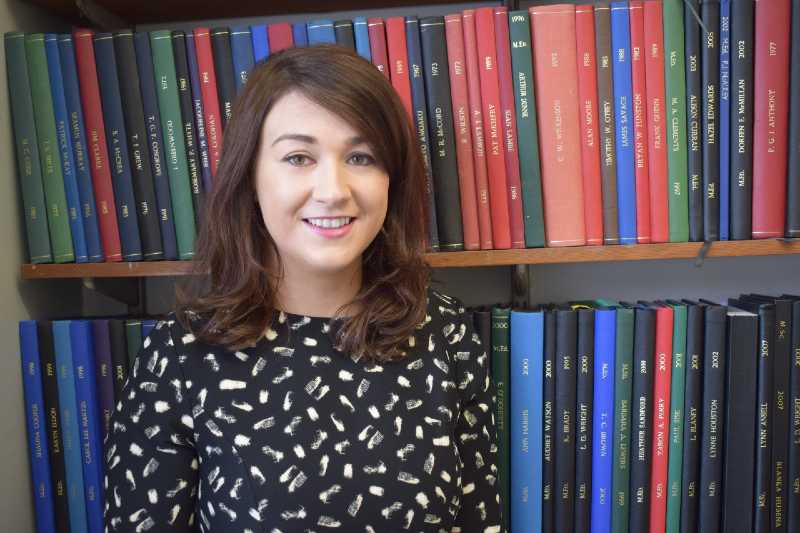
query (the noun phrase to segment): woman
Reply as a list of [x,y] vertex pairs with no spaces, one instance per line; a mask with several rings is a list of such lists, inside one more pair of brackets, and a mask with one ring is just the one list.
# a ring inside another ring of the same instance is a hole
[[178,311],[156,326],[133,364],[106,443],[106,520],[110,531],[319,531],[334,528],[348,532],[433,531],[502,531],[497,480],[493,387],[489,378],[486,354],[460,302],[428,289],[429,274],[424,262],[424,170],[408,118],[394,90],[372,64],[336,45],[282,51],[255,69],[238,100],[225,136],[224,153],[198,242],[197,268],[209,274],[203,287],[179,294]]

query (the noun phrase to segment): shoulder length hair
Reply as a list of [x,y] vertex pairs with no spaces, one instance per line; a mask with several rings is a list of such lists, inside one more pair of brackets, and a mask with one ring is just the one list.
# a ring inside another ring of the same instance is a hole
[[224,132],[223,153],[211,193],[206,199],[191,281],[177,290],[177,319],[201,340],[239,350],[256,344],[276,316],[275,285],[282,273],[270,271],[269,258],[279,253],[265,226],[257,201],[254,174],[264,120],[276,102],[288,92],[296,91],[347,121],[371,146],[378,162],[390,177],[387,215],[383,227],[363,255],[363,284],[352,303],[358,313],[344,317],[344,306],[336,314],[336,348],[356,359],[383,361],[401,358],[410,336],[425,317],[430,271],[423,257],[427,217],[425,196],[426,184],[422,156],[410,118],[391,84],[372,64],[347,49],[332,44],[282,50],[256,66],[235,103],[232,116]]

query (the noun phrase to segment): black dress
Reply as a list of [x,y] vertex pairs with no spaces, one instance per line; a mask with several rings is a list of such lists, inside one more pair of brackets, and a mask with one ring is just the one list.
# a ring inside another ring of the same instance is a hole
[[171,317],[157,324],[135,361],[112,420],[112,429],[106,441],[105,518],[108,531],[230,532],[361,531],[369,532],[422,531],[498,532],[502,530],[497,480],[494,396],[487,356],[462,305],[457,301],[429,290],[427,317],[410,340],[407,359],[381,364],[355,361],[332,347],[329,319],[281,313],[255,347],[237,352],[198,342]]

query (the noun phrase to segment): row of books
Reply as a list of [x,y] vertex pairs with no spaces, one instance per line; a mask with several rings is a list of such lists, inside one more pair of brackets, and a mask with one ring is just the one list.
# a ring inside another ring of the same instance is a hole
[[504,7],[484,7],[440,17],[363,18],[173,31],[95,33],[78,29],[71,35],[8,33],[5,37],[9,87],[31,263],[191,259],[205,194],[211,190],[233,104],[251,69],[271,53],[293,46],[334,43],[350,48],[371,61],[396,88],[414,125],[427,166],[428,243],[433,251],[641,243],[800,236],[800,90],[790,99],[790,57],[793,88],[800,84],[800,9],[791,10],[790,0],[725,2],[633,0],[582,5],[560,4],[510,12]]
[[600,300],[522,310],[499,307],[477,311],[474,316],[481,337],[491,341],[492,377],[496,385],[500,488],[511,532],[666,532],[697,531],[755,532],[800,531],[800,297],[785,295],[776,298],[752,293],[728,300],[726,306],[703,300],[625,303]]
[[112,411],[127,379],[128,371],[144,340],[157,322],[151,319],[95,319],[97,320],[21,321],[19,327],[22,369],[37,531],[41,533],[104,531],[103,466],[104,462],[103,443],[109,430]]

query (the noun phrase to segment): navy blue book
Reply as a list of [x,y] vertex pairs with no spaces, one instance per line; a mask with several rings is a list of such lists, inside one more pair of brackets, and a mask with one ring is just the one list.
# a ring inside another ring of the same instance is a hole
[[305,47],[309,45],[309,41],[307,32],[307,28],[305,23],[295,23],[292,25],[293,37],[293,43],[294,47]]
[[216,28],[212,28],[210,34],[211,39],[213,60],[216,76],[219,103],[223,121],[223,133],[225,128],[230,120],[232,113],[233,102],[236,96],[236,87],[230,38],[230,30],[226,27],[220,27]]
[[701,17],[706,30],[702,32],[701,56],[702,83],[703,165],[703,241],[719,240],[720,208],[719,188],[720,184],[720,139],[719,108],[720,56],[719,49],[720,9],[719,1],[704,0],[701,4]]
[[86,148],[86,137],[75,57],[71,34],[60,34],[58,40],[63,85],[74,159],[74,169],[80,200],[80,208],[89,262],[103,262],[105,257],[103,252],[95,206],[95,199],[93,185]]
[[368,26],[367,19],[364,17],[355,17],[352,22],[354,31],[355,45],[357,53],[366,59],[366,60],[371,62],[371,50],[369,41]]
[[19,321],[19,340],[21,352],[21,363],[23,378],[23,387],[31,468],[36,525],[39,533],[56,533],[56,529],[48,447],[44,444],[48,439],[46,428],[45,412],[36,322],[31,320]]
[[199,155],[199,164],[203,191],[210,193],[212,185],[212,177],[210,163],[208,138],[206,134],[202,98],[199,77],[199,72],[196,55],[196,50],[193,32],[187,32],[185,36],[185,40],[190,79],[191,90],[191,94],[194,116],[194,122],[196,130],[196,142]]
[[256,63],[263,61],[269,56],[269,44],[267,28],[266,24],[259,24],[257,25],[251,25],[250,29],[253,49],[254,61]]
[[236,26],[231,28],[230,38],[235,77],[235,81],[237,94],[241,93],[250,72],[253,68],[255,62],[251,31],[248,26]]
[[57,40],[56,34],[45,34],[45,48],[54,114],[59,157],[61,165],[71,233],[76,263],[88,263],[88,254],[80,205],[79,191],[74,166],[73,149],[69,132],[69,118],[67,112]]
[[176,233],[174,223],[170,188],[166,165],[163,155],[164,151],[159,110],[157,97],[149,36],[146,32],[135,32],[134,40],[144,115],[147,131],[150,156],[150,161],[154,182],[159,223],[165,260],[178,260],[178,255]]
[[157,321],[153,319],[145,319],[141,321],[141,329],[142,343],[147,338],[155,326]]
[[570,308],[557,308],[556,315],[555,403],[554,432],[555,480],[554,531],[561,532],[573,531],[574,521],[576,447],[575,443],[576,429],[576,363],[578,332],[578,313]]
[[556,430],[557,422],[555,418],[556,384],[555,376],[556,358],[556,310],[545,310],[544,315],[544,363],[543,386],[542,452],[542,533],[551,533],[555,531],[555,503],[556,495],[555,486],[556,480],[555,463]]
[[334,31],[336,38],[336,42],[340,45],[355,51],[355,39],[352,21],[348,20],[338,20],[334,22]]
[[597,532],[611,532],[612,518],[612,486],[614,427],[614,398],[616,334],[616,309],[596,309],[595,314],[595,340],[594,391],[593,420],[592,485],[591,510],[591,530]]
[[635,244],[637,240],[636,213],[636,201],[633,130],[632,83],[630,51],[630,31],[628,2],[623,1],[610,3],[611,22],[613,89],[615,109],[618,209],[619,235],[621,244]]
[[136,212],[136,208],[126,135],[112,34],[108,33],[96,33],[94,39],[96,61],[109,154],[109,160],[121,241],[123,260],[128,261],[141,261],[143,258],[141,242]]
[[310,20],[306,25],[308,40],[308,45],[322,44],[327,43],[332,44],[336,44],[336,37],[332,20],[324,19]]
[[731,0],[721,0],[720,7],[719,54],[720,69],[719,82],[719,127],[718,134],[719,156],[719,240],[730,240],[730,162],[731,114],[730,110],[731,74],[731,39]]
[[594,377],[595,313],[593,309],[587,309],[582,306],[572,306],[577,309],[578,318],[576,370],[576,406],[575,467],[576,475],[575,486],[574,533],[589,533],[591,529],[591,512],[592,480]]

